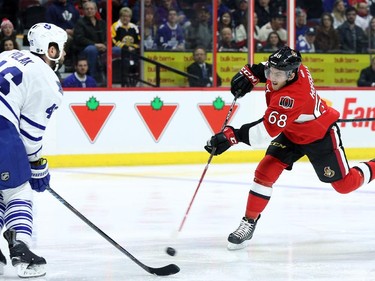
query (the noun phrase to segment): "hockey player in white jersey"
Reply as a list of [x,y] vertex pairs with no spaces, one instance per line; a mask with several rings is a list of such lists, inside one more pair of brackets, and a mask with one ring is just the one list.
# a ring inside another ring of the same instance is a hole
[[[44,191],[49,184],[50,176],[48,170],[47,160],[42,157],[42,141],[46,126],[51,117],[62,101],[63,93],[60,82],[55,72],[63,62],[65,54],[64,45],[67,40],[67,35],[64,30],[52,24],[46,23],[37,23],[29,30],[28,35],[31,50],[27,51],[12,50],[0,53],[0,229],[6,228],[4,238],[8,241],[11,264],[16,267],[19,277],[34,277],[46,275],[46,260],[30,251],[31,240],[33,228],[33,214],[32,210],[33,200],[33,190],[40,192]],[[0,259],[1,269],[7,263],[4,256],[0,251]]]

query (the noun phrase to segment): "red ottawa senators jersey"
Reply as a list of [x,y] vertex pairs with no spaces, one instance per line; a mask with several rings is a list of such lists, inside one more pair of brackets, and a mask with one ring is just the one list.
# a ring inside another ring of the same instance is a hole
[[292,83],[287,85],[276,91],[273,90],[271,81],[267,79],[265,93],[266,95],[267,109],[264,116],[264,125],[268,133],[271,137],[275,137],[282,132],[286,135],[288,139],[297,144],[307,144],[323,138],[327,132],[329,127],[339,118],[339,112],[333,108],[328,106],[325,101],[320,98],[315,89],[313,80],[307,66],[301,65],[298,72],[298,79]]

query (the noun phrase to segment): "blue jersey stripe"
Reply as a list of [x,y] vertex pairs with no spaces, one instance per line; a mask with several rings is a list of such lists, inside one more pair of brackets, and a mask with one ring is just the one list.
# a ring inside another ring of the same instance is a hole
[[46,127],[35,122],[24,115],[19,116],[21,117],[21,119],[25,120],[27,123],[39,129],[44,130],[46,129]]
[[14,112],[12,108],[6,100],[0,95],[0,101],[3,102],[3,103],[12,113],[18,122],[19,123],[20,121],[18,117],[15,112]]
[[26,155],[29,157],[33,155],[36,155],[40,150],[41,152],[42,147],[42,145],[38,150],[32,153]]
[[42,139],[42,137],[34,137],[29,134],[25,131],[21,129],[20,128],[20,133],[27,138],[33,141],[41,141]]

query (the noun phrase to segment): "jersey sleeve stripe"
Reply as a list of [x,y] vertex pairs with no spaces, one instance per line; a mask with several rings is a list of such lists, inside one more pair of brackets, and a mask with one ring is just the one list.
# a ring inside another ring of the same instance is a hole
[[20,121],[18,117],[15,112],[14,112],[12,108],[6,100],[0,95],[0,100],[11,112],[14,116],[18,122],[19,123]]
[[42,150],[42,146],[40,146],[40,148],[34,152],[32,153],[27,154],[28,157],[36,155]]
[[21,129],[20,128],[20,133],[27,138],[33,141],[38,142],[36,141],[41,141],[42,139],[42,137],[34,137],[29,134],[25,131]]
[[21,115],[21,119],[25,120],[27,123],[39,129],[44,130],[46,129],[46,127],[37,123],[23,115]]

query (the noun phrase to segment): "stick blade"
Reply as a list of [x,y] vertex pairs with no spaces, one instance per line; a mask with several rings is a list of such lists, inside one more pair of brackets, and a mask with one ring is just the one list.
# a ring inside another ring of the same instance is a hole
[[181,270],[180,269],[177,265],[173,264],[169,264],[169,265],[159,268],[148,268],[150,269],[148,271],[152,274],[159,276],[163,276],[172,275],[177,273]]

